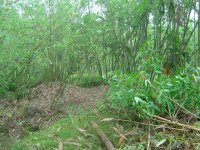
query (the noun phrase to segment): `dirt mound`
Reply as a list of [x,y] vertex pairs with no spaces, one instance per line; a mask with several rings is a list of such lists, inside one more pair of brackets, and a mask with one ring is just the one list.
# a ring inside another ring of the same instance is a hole
[[103,85],[90,88],[86,88],[80,87],[73,85],[62,85],[58,83],[51,83],[47,84],[41,84],[34,88],[30,90],[29,94],[23,100],[17,101],[17,100],[2,106],[3,108],[2,114],[0,114],[0,132],[3,132],[8,135],[13,137],[21,137],[27,131],[35,131],[47,126],[62,116],[66,116],[67,112],[67,106],[75,106],[74,113],[77,109],[77,107],[85,107],[89,105],[94,106],[97,100],[101,99],[108,90],[108,87]]
[[98,86],[90,88],[85,88],[73,85],[66,85],[63,89],[63,85],[59,85],[58,83],[53,83],[46,85],[47,84],[42,84],[36,87],[31,90],[30,95],[31,100],[30,105],[34,107],[34,106],[38,108],[47,109],[51,107],[52,107],[53,104],[57,102],[64,104],[66,106],[69,104],[95,104],[98,99],[102,98],[105,93],[108,89],[108,87],[106,86]]

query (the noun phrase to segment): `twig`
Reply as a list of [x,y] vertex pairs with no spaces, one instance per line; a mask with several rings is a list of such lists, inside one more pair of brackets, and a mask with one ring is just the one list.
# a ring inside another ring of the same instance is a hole
[[63,143],[61,141],[59,144],[59,149],[57,150],[63,150]]
[[115,148],[111,141],[110,141],[106,135],[99,127],[95,122],[92,122],[91,124],[94,129],[95,129],[101,140],[104,144],[106,146],[107,150],[115,150]]
[[152,149],[150,147],[151,138],[150,127],[149,125],[148,132],[148,140],[147,144],[148,142],[147,146],[147,150],[148,150]]
[[173,121],[167,119],[159,116],[154,115],[153,117],[157,119],[167,123],[170,124],[176,125],[181,127],[189,129],[200,132],[200,128],[197,128],[193,126],[188,125]]
[[[114,121],[131,122],[131,123],[136,123],[136,124],[145,125],[146,126],[160,127],[161,125],[149,124],[149,123],[136,122],[136,121],[132,121],[133,120],[113,119]],[[182,129],[178,129],[178,128],[172,128],[172,127],[164,127],[168,129],[171,129],[171,130],[186,131]],[[164,123],[167,123],[163,121],[159,121]],[[158,121],[158,120],[155,120],[155,121]],[[153,119],[154,120],[154,119]],[[125,135],[126,136],[126,135]]]
[[156,126],[154,127],[161,126],[159,125],[151,124],[139,122],[130,120],[118,119],[114,119],[112,120],[116,121],[129,122],[138,124],[143,125],[150,126],[148,125],[152,126]]
[[[154,129],[164,128],[174,130],[185,132],[186,130],[187,129],[182,129],[170,127],[168,127],[165,125],[160,125]],[[167,123],[164,121],[159,120],[159,122],[161,122],[165,124]],[[157,119],[153,119],[151,120],[158,121]],[[162,126],[163,126],[163,127],[162,128]]]
[[[161,125],[152,124],[148,123],[144,123],[130,120],[120,119],[114,119],[113,117],[112,121],[117,121],[126,122],[135,123],[140,125],[151,126],[156,127],[160,127]],[[173,130],[176,130],[185,132],[185,130],[177,128],[167,127],[165,125],[165,128]],[[158,120],[153,118],[150,120],[158,121]],[[160,120],[160,122],[165,123],[167,122]],[[128,136],[126,134],[123,135]]]
[[85,137],[90,137],[88,136],[93,137],[95,136],[89,133],[86,132],[88,131],[80,128],[75,128]]
[[85,137],[89,136],[88,135],[86,132],[86,130],[78,128],[75,128]]
[[121,136],[117,144],[117,148],[123,147],[125,144],[125,139],[122,137]]
[[124,133],[124,135],[125,137],[130,136],[134,134],[134,132],[130,131],[126,133]]
[[117,128],[113,127],[113,130],[119,134],[120,136],[121,137],[127,140],[127,138],[121,133],[120,132]]
[[64,142],[64,144],[68,145],[72,145],[76,146],[81,147],[81,144],[76,142]]

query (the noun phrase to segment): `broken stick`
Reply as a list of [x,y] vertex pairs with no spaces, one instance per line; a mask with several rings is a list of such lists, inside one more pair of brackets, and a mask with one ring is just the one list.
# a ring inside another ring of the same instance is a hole
[[115,148],[111,141],[110,141],[106,135],[99,127],[95,122],[92,122],[91,124],[92,126],[96,131],[101,140],[104,144],[108,150],[115,150]]
[[154,115],[153,117],[157,119],[166,123],[175,125],[188,129],[195,131],[196,131],[200,132],[200,128],[199,128],[192,126],[188,125],[173,121],[167,119],[159,116]]

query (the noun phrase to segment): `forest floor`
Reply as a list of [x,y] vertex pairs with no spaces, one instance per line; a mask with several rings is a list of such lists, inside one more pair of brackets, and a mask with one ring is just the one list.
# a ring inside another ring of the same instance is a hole
[[108,86],[102,85],[89,88],[80,87],[75,85],[62,85],[58,83],[53,83],[45,84],[43,83],[35,87],[30,90],[26,97],[20,100],[3,100],[5,99],[0,100],[0,134],[2,133],[3,135],[0,141],[0,146],[5,145],[5,141],[10,142],[10,137],[12,138],[19,139],[25,136],[26,132],[33,131],[37,131],[41,129],[49,127],[53,123],[59,119],[67,116],[68,113],[73,114],[78,112],[79,108],[83,109],[87,109],[89,107],[93,107],[95,110],[97,100],[102,99],[105,94],[106,94],[108,90]]
[[[57,83],[52,83],[46,84],[42,83],[29,91],[26,97],[20,100],[0,100],[0,149],[5,150],[37,150],[35,149],[44,150],[48,149],[67,150],[80,150],[85,149],[94,150],[101,150],[105,149],[92,126],[91,127],[91,122],[96,122],[108,137],[119,150],[129,150],[136,149],[140,150],[149,149],[146,147],[150,147],[153,149],[170,149],[174,150],[178,149],[182,150],[199,150],[200,146],[199,142],[200,138],[200,134],[196,132],[179,127],[176,125],[170,125],[154,120],[149,119],[139,120],[138,119],[132,120],[134,118],[134,114],[130,115],[129,112],[113,108],[106,104],[106,94],[109,90],[109,86],[103,85],[87,88],[80,87],[75,85],[65,85]],[[127,118],[127,116],[132,116],[133,118]],[[182,122],[186,123],[182,118]]]

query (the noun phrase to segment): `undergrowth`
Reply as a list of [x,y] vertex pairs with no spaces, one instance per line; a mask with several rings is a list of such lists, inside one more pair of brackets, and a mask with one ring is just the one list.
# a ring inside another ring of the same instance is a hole
[[[54,149],[58,148],[61,142],[63,146],[63,150],[85,149],[92,149],[101,150],[102,148],[101,142],[95,134],[95,132],[91,127],[90,122],[92,121],[96,121],[100,119],[99,117],[108,116],[106,115],[112,116],[108,114],[103,112],[99,113],[98,114],[91,109],[83,113],[83,112],[80,111],[78,114],[74,115],[69,115],[53,124],[49,128],[42,130],[38,132],[30,132],[28,136],[21,140],[18,140],[8,147],[8,149],[13,150],[19,150],[38,149],[43,150],[50,149]],[[100,124],[102,129],[106,131],[109,136],[113,139],[115,137],[112,137],[110,133],[112,130],[111,126],[114,124],[112,122],[108,124]]]
[[[157,124],[156,121],[149,123],[148,120],[144,120],[144,122],[129,120],[127,115],[121,111],[117,111],[106,102],[100,102],[97,109],[91,109],[91,108],[83,113],[82,110],[76,115],[71,114],[53,124],[46,129],[41,130],[37,132],[30,132],[28,136],[23,139],[15,141],[12,145],[7,148],[10,150],[21,150],[38,149],[42,150],[51,149],[57,149],[62,146],[62,150],[89,149],[101,150],[105,149],[101,141],[95,131],[91,126],[90,122],[95,121],[106,134],[111,142],[114,144],[117,150],[131,150],[135,149],[140,150],[145,150],[148,146],[148,141],[151,140],[150,147],[154,149],[165,149],[169,148],[174,149],[194,149],[198,150],[200,146],[198,143],[200,137],[199,137],[197,133],[193,132],[188,133],[181,129],[177,128],[171,128],[167,125]],[[126,135],[126,140],[121,137],[121,135]],[[117,132],[113,129],[117,129]]]
[[106,79],[97,74],[83,74],[82,76],[74,75],[70,78],[70,82],[77,84],[78,86],[85,87],[92,87],[101,85],[108,84]]
[[194,73],[182,73],[170,77],[162,76],[157,77],[152,83],[148,78],[148,74],[145,74],[145,72],[136,73],[128,74],[124,74],[118,73],[114,74],[110,81],[110,85],[109,98],[113,106],[118,106],[126,108],[130,111],[134,111],[138,116],[142,117],[146,117],[151,116],[155,114],[160,114],[171,116],[176,116],[181,107],[188,110],[198,115],[199,115],[200,103],[199,98],[200,100],[200,82],[195,78],[199,77],[199,73],[197,69]]

